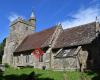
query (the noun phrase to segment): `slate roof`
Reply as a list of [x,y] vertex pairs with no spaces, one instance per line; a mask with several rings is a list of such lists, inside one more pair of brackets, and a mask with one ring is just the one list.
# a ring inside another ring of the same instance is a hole
[[[63,30],[62,34],[61,32],[53,48],[55,49],[56,48],[68,47],[82,45],[91,43],[96,37],[96,22],[91,22],[93,23],[87,23],[89,24],[82,25],[75,27]],[[50,38],[53,34],[56,28],[56,27],[57,26],[53,27],[43,31],[34,33],[34,34],[29,35],[26,37],[15,51],[16,52],[14,53],[19,52],[30,50],[36,48],[40,48],[46,46],[44,47],[49,46],[49,42]]]
[[96,22],[91,22],[93,23],[90,23],[83,25],[71,28],[63,30],[63,31],[60,35],[54,47],[55,48],[68,47],[80,45],[92,43],[91,42],[95,39],[96,35]]
[[[50,37],[52,36],[56,28],[56,26],[42,31],[41,32],[37,32],[33,34],[27,36],[22,42],[19,46],[15,51],[15,53],[18,52],[20,52],[33,49],[42,47],[42,46],[49,38]],[[45,45],[48,46],[49,46],[49,44]]]

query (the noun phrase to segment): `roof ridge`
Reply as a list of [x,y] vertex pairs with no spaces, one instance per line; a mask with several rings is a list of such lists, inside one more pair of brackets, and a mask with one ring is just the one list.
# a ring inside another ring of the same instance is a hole
[[91,22],[83,24],[76,26],[64,29],[63,28],[64,32],[66,30],[68,30],[81,27],[86,27],[84,26],[89,25],[97,22],[95,21],[93,22]]
[[[18,52],[25,51],[23,50],[33,49],[38,47],[42,47],[42,43],[43,45],[45,41],[49,39],[49,37],[53,34],[56,29],[56,26],[52,27],[48,29],[44,30],[43,31],[34,33],[27,35],[18,47],[15,51],[15,53]],[[49,45],[47,44],[46,44],[47,46]],[[37,42],[38,41],[40,42]]]
[[60,37],[58,39],[54,48],[66,47],[70,46],[68,47],[73,46],[82,45],[86,44],[90,44],[96,37],[96,29],[95,31],[96,27],[96,22],[94,22],[86,24],[71,28],[65,29],[64,30],[60,35]]
[[57,26],[52,26],[54,27],[51,27],[47,29],[45,29],[41,31],[30,34],[28,35],[31,35],[41,33],[48,30],[55,28],[55,30]]

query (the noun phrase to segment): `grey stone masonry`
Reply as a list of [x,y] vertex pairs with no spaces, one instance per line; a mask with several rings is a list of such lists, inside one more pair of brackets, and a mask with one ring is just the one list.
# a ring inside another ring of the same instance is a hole
[[[14,66],[14,60],[13,62],[14,56],[13,58],[13,53],[18,46],[19,44],[20,46],[20,44],[23,40],[24,38],[30,34],[31,34],[35,32],[35,21],[36,21],[35,17],[31,16],[29,20],[27,20],[27,21],[23,19],[20,17],[19,17],[14,21],[10,23],[10,31],[8,32],[10,32],[7,38],[6,39],[6,44],[4,49],[4,53],[2,61],[3,64],[8,63],[10,65]],[[33,21],[33,25],[32,23]]]

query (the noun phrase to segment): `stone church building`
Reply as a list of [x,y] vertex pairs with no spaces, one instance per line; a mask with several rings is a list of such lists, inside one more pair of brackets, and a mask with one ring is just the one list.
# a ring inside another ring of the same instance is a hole
[[[46,69],[61,70],[65,69],[66,70],[75,70],[94,69],[100,69],[100,30],[100,26],[99,22],[93,22],[67,29],[63,29],[61,24],[56,25],[50,28],[39,32],[35,32],[36,27],[35,22],[36,24],[36,19],[34,14],[33,12],[29,20],[27,20],[27,21],[19,17],[19,18],[12,22],[11,21],[10,27],[10,31],[8,36],[6,39],[6,43],[5,47],[4,52],[2,63],[7,63],[12,66],[15,67],[28,66],[32,66],[35,68],[41,68],[45,67]],[[32,53],[35,48],[39,48],[43,50],[44,51],[44,55],[42,55],[38,60]]]

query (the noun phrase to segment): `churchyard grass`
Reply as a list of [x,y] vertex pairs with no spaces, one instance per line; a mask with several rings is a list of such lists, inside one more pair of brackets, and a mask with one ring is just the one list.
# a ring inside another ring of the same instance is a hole
[[[30,68],[16,69],[12,68],[6,68],[5,72],[3,74],[3,78],[5,78],[4,80],[11,80],[9,79],[8,79],[5,77],[9,76],[14,78],[13,74],[14,75],[18,76],[16,77],[21,77],[23,74],[29,76],[27,75],[31,75],[29,74],[34,71],[35,72],[35,76],[37,79],[38,80],[47,80],[45,79],[52,80],[92,80],[89,78],[91,78],[95,75],[93,74],[94,75],[89,75],[86,73],[81,73],[77,71],[66,71],[68,72],[58,71],[45,70]],[[65,73],[65,78],[66,78],[68,79],[64,79],[64,75]],[[81,79],[81,76],[84,78],[86,79]]]

